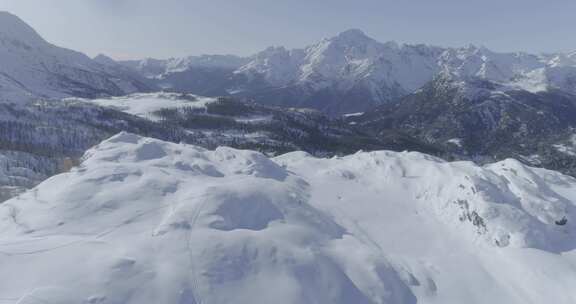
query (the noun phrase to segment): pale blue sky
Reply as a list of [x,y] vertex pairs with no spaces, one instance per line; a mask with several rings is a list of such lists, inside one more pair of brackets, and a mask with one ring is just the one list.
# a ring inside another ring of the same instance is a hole
[[113,0],[0,0],[0,10],[7,10],[19,16],[34,27],[49,41],[93,55],[103,53],[119,58],[157,57],[161,58],[209,53],[249,55],[271,45],[283,45],[289,47],[301,47],[350,28],[358,28],[379,41],[395,40],[402,43],[425,43],[446,46],[461,46],[471,43],[502,51],[546,52],[576,50],[576,0],[394,0],[289,0]]

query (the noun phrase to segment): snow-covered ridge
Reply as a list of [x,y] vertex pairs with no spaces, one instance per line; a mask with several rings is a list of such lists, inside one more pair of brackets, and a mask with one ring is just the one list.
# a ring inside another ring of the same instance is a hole
[[[372,152],[356,154],[337,159],[317,159],[303,156],[298,153],[281,156],[276,159],[292,171],[307,177],[314,176],[319,180],[340,179],[355,181],[351,184],[369,185],[378,189],[380,193],[387,193],[390,200],[412,201],[423,207],[430,208],[432,212],[451,225],[454,230],[467,231],[469,239],[477,239],[495,246],[532,247],[553,251],[561,251],[576,245],[575,230],[571,228],[570,233],[560,223],[572,221],[576,206],[571,200],[576,193],[576,179],[551,171],[527,167],[516,160],[510,159],[482,167],[470,162],[448,162],[417,152]],[[355,193],[347,186],[343,192]],[[327,203],[332,200],[324,199]],[[329,168],[324,170],[318,168]]]
[[47,42],[41,37],[29,26],[17,17],[7,12],[0,12],[0,101],[15,102],[28,100],[36,98],[58,98],[74,96],[94,97],[104,95],[121,95],[146,89],[146,85],[140,81],[139,76],[126,74],[109,66],[98,63],[81,53],[55,46]]
[[0,283],[0,294],[7,303],[33,303],[39,301],[58,303],[322,303],[542,303],[573,303],[576,298],[573,287],[576,282],[575,222],[576,180],[558,173],[526,167],[512,159],[483,167],[466,162],[449,163],[423,154],[382,152],[360,153],[341,158],[317,159],[299,151],[270,159],[256,152],[219,148],[214,151],[121,133],[88,151],[80,167],[51,178],[29,192],[0,205],[0,270],[13,279]]

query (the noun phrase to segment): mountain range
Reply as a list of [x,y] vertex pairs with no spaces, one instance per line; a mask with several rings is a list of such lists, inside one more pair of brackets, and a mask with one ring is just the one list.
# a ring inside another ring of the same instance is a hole
[[554,89],[576,94],[576,52],[539,55],[518,52],[514,53],[501,53],[492,51],[484,47],[469,46],[460,48],[447,48],[425,45],[398,44],[394,42],[381,43],[367,36],[361,30],[349,30],[301,49],[289,50],[283,47],[271,47],[253,56],[244,58],[232,56],[205,56],[160,60],[148,59],[121,63],[138,71],[144,75],[155,80],[163,88],[204,95],[229,95],[247,98],[258,102],[284,106],[314,108],[333,115],[365,111],[377,105],[393,102],[419,89],[441,74],[450,74],[459,79],[478,78],[498,83],[509,88],[538,92]]
[[494,52],[484,47],[469,46],[460,48],[448,48],[425,45],[398,44],[394,42],[381,43],[369,37],[359,30],[349,30],[301,49],[289,50],[283,47],[271,47],[252,56],[242,57],[231,55],[205,55],[163,60],[149,59],[117,62],[103,54],[91,59],[81,53],[57,47],[47,42],[19,18],[3,12],[0,16],[1,27],[0,34],[0,83],[2,87],[0,98],[7,100],[43,98],[118,96],[137,92],[168,90],[205,96],[231,96],[269,105],[289,107],[312,108],[330,115],[337,115],[367,111],[379,105],[393,103],[418,90],[440,75],[450,75],[454,80],[467,82],[472,79],[480,79],[499,84],[501,90],[523,90],[534,93],[556,90],[576,95],[576,52],[551,54],[505,53]]
[[[248,103],[243,106],[230,106],[223,117],[220,112],[210,113],[187,112],[181,113],[162,112],[164,122],[171,122],[171,128],[226,130],[225,135],[204,142],[205,146],[230,145],[241,148],[246,143],[244,139],[237,141],[236,127],[251,133],[237,122],[250,116],[273,117],[272,122],[259,123],[258,132],[274,134],[272,142],[286,140],[285,144],[247,146],[270,154],[303,149],[316,155],[349,152],[355,149],[370,150],[380,148],[417,150],[446,158],[491,161],[514,157],[529,164],[562,171],[576,176],[576,148],[573,143],[576,112],[576,52],[551,54],[499,53],[483,47],[471,46],[456,48],[378,42],[358,30],[349,30],[301,49],[288,50],[282,47],[271,47],[253,56],[207,55],[162,60],[156,59],[117,61],[105,55],[99,55],[92,59],[81,53],[57,47],[47,42],[22,20],[8,13],[0,13],[0,98],[7,103],[26,101],[50,100],[58,108],[58,100],[65,97],[102,98],[107,106],[119,101],[108,97],[153,91],[174,91],[176,95],[149,95],[145,100],[170,107],[171,100],[187,100],[188,96],[226,96],[234,101]],[[314,135],[295,145],[298,132],[321,135],[316,140],[332,146],[313,145]],[[279,131],[298,121],[308,121],[295,127],[299,132]],[[283,108],[311,108],[320,112],[282,110],[276,106]],[[38,114],[35,108],[27,105],[17,110]],[[135,95],[126,99],[130,102],[136,102],[143,99]],[[5,146],[14,147],[14,140],[5,140]],[[7,115],[6,121],[13,121],[13,115]],[[326,141],[327,138],[337,138],[336,142]],[[350,140],[357,135],[361,140]]]
[[[160,111],[162,122],[172,124],[168,129],[194,130],[207,140],[193,141],[208,147],[227,145],[251,148],[270,154],[303,149],[317,155],[345,153],[360,149],[416,150],[451,159],[462,159],[487,162],[513,157],[532,165],[558,170],[576,176],[576,148],[573,141],[576,118],[576,53],[535,55],[526,53],[497,53],[482,47],[445,48],[425,45],[400,45],[394,42],[379,43],[359,30],[349,30],[301,49],[288,50],[282,47],[271,47],[253,56],[207,55],[162,60],[154,59],[118,61],[102,54],[91,59],[80,53],[55,46],[47,42],[19,18],[8,13],[0,13],[0,48],[0,98],[8,102],[50,100],[55,108],[68,106],[70,102],[58,102],[64,97],[101,98],[106,106],[122,101],[109,97],[139,92],[176,91],[175,95],[133,95],[125,99],[130,104],[144,100],[170,108],[172,100],[185,100],[202,96],[226,96],[246,105],[209,107],[204,111]],[[16,145],[29,154],[33,139],[5,139],[4,145],[13,149]],[[38,116],[37,106],[24,106],[9,111],[22,111],[21,117]],[[251,116],[273,118],[258,122],[258,127],[244,125]],[[34,122],[31,126],[49,125],[50,114]],[[156,131],[160,139],[179,138],[165,133],[167,128]],[[9,114],[5,117],[7,132],[14,132],[10,124],[15,118]],[[79,151],[75,151],[57,156],[78,157]],[[311,108],[320,112],[293,110],[287,108]],[[97,141],[93,139],[80,145],[85,149]],[[216,129],[223,137],[206,135]],[[111,130],[120,130],[113,122]],[[148,111],[145,115],[158,115]]]

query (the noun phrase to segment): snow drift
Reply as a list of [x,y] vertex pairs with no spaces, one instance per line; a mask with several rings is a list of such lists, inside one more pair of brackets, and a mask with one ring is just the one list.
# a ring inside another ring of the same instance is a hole
[[383,152],[360,153],[342,158],[317,159],[299,151],[270,159],[256,152],[219,148],[214,151],[122,133],[89,150],[80,166],[48,180],[32,190],[0,205],[0,271],[7,280],[0,281],[0,300],[6,303],[477,303],[575,303],[576,267],[574,216],[576,180],[552,171],[526,167],[512,159],[484,167],[465,162],[449,163],[423,154]]

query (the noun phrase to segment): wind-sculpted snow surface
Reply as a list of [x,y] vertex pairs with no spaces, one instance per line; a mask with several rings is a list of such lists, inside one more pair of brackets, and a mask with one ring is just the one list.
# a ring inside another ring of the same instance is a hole
[[[369,189],[386,196],[381,200],[365,199],[361,201],[373,201],[379,204],[387,201],[413,205],[421,212],[428,212],[446,224],[449,229],[458,230],[464,237],[498,247],[535,248],[556,252],[576,249],[575,229],[573,225],[576,206],[571,200],[576,199],[576,179],[552,171],[527,167],[512,159],[481,167],[471,162],[447,162],[421,153],[370,152],[357,154],[339,159],[319,159],[304,157],[298,153],[281,156],[277,159],[299,175],[306,176],[308,181],[320,180],[323,185],[345,184],[335,189],[343,189],[336,199],[347,203],[346,195],[366,193]],[[323,204],[336,201],[332,198],[320,197],[317,201]],[[346,208],[347,204],[335,204],[334,208]],[[338,191],[325,192],[335,195]],[[332,206],[320,209],[332,210]],[[354,197],[353,202],[360,200]],[[354,189],[358,184],[362,187]]]
[[5,279],[0,281],[0,300],[4,303],[416,303],[574,303],[576,299],[576,247],[574,223],[576,180],[556,172],[530,168],[510,160],[483,167],[465,162],[449,163],[423,154],[383,152],[361,153],[341,158],[319,159],[299,151],[270,159],[259,153],[225,148],[210,151],[193,146],[169,143],[123,132],[88,151],[79,167],[51,178],[30,191],[0,205],[0,271]]
[[415,298],[398,273],[387,261],[309,203],[309,185],[301,178],[294,175],[259,153],[220,148],[213,152],[194,147],[163,142],[123,133],[88,151],[82,165],[71,172],[51,178],[32,191],[2,205],[0,210],[0,268],[3,275],[16,279],[0,282],[0,297],[16,303],[210,303],[415,303]]
[[297,152],[277,157],[276,161],[299,176],[304,176],[310,185],[312,206],[327,213],[351,234],[385,253],[393,263],[408,269],[413,277],[408,283],[420,303],[571,303],[576,302],[576,293],[573,288],[576,283],[576,243],[574,223],[576,192],[576,180],[557,172],[527,167],[514,160],[507,160],[483,167],[467,162],[448,162],[420,153],[371,152],[360,153],[342,158],[318,159]]

